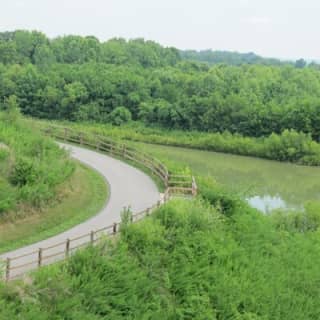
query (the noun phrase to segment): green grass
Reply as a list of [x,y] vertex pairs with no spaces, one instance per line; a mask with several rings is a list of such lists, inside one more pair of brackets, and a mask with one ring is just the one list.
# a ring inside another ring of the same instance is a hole
[[60,198],[55,200],[55,202],[39,211],[34,212],[23,219],[18,219],[13,221],[0,224],[0,252],[4,252],[45,239],[49,237],[60,233],[86,220],[97,213],[102,209],[106,202],[108,195],[108,188],[105,180],[99,173],[92,169],[81,164],[77,164],[76,169],[71,178],[58,188],[58,194]]
[[53,140],[43,136],[37,129],[27,125],[19,118],[14,121],[9,121],[5,113],[0,112],[0,215],[0,219],[5,218],[11,218],[7,215],[17,215],[21,207],[29,206],[35,209],[41,208],[51,201],[55,199],[56,195],[55,191],[57,187],[67,180],[72,174],[74,170],[74,164],[70,159],[66,151],[60,148]]

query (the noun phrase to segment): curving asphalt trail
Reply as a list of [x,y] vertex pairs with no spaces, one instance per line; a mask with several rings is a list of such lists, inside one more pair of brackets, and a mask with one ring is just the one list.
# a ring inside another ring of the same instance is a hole
[[[38,252],[39,248],[46,248],[61,243],[61,245],[50,249],[45,252],[44,256],[54,255],[64,250],[66,239],[70,239],[78,237],[89,233],[93,230],[97,230],[120,220],[120,213],[124,207],[130,206],[134,213],[144,210],[153,205],[161,198],[157,187],[150,177],[141,171],[121,161],[100,153],[88,149],[60,143],[61,147],[69,149],[72,157],[91,167],[104,176],[109,185],[110,196],[106,206],[97,215],[82,223],[62,233],[47,239],[25,247],[0,255],[0,259],[13,258],[11,264],[12,268],[16,265],[27,264],[25,267],[14,270],[10,273],[13,277],[37,267],[37,263],[35,262],[38,258]],[[62,259],[63,255],[57,255],[51,258],[46,258],[42,264],[48,264],[54,261]],[[70,246],[71,250],[75,247],[88,240],[87,239],[72,241]],[[34,254],[18,260],[14,260],[15,257],[30,253],[34,251]]]

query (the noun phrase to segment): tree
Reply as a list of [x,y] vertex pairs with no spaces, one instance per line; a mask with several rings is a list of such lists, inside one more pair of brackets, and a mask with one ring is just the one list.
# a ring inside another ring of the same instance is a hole
[[62,100],[61,104],[62,108],[61,113],[61,117],[73,120],[75,119],[75,116],[78,110],[80,105],[85,104],[87,101],[88,93],[86,88],[81,82],[77,81],[72,83],[65,85],[64,90],[65,90],[65,94],[63,99]]
[[132,115],[131,117],[131,112],[126,108],[121,106],[119,107],[118,107],[111,112],[108,118],[109,121],[114,125],[120,126],[121,125],[130,121],[131,121]]
[[304,68],[307,64],[307,63],[304,59],[300,58],[302,59],[298,59],[295,63],[295,67],[298,68]]

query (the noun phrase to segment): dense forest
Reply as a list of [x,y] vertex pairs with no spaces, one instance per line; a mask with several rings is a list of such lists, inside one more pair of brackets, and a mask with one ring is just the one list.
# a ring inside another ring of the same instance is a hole
[[115,39],[103,43],[93,37],[67,36],[50,39],[40,32],[17,31],[0,33],[0,94],[1,108],[5,109],[7,99],[15,95],[18,104],[24,114],[39,118],[107,122],[118,125],[133,120],[170,129],[195,130],[214,132],[222,132],[227,131],[253,137],[267,136],[273,133],[281,134],[286,128],[310,134],[314,140],[320,140],[320,68],[314,64],[306,66],[302,62],[294,64],[251,64],[251,60],[240,65],[216,64],[212,65],[186,60],[184,55],[175,48],[165,48],[152,41]]
[[181,57],[186,60],[196,61],[211,64],[209,65],[216,64],[220,64],[222,63],[230,65],[254,64],[271,65],[293,64],[289,61],[282,61],[278,59],[274,58],[265,58],[258,55],[252,52],[244,53],[226,51],[200,50],[202,51],[190,50],[181,50],[180,53]]

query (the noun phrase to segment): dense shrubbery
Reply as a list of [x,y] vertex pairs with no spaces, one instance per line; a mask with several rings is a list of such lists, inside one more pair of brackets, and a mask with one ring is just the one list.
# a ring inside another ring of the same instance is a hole
[[74,165],[68,158],[66,152],[60,149],[57,145],[47,138],[42,137],[38,132],[31,129],[20,121],[12,122],[7,121],[8,117],[8,113],[4,114],[0,114],[0,193],[0,214],[6,212],[21,204],[28,204],[32,206],[40,206],[55,196],[55,187],[67,179],[74,169]]
[[[254,137],[267,136],[274,132],[279,134],[286,129],[294,129],[299,132],[310,133],[313,139],[320,141],[320,115],[319,111],[320,73],[317,66],[310,66],[303,69],[288,65],[270,66],[244,64],[240,66],[218,65],[211,67],[202,64],[182,60],[177,49],[165,48],[151,41],[114,39],[102,44],[93,37],[68,36],[50,40],[41,33],[18,31],[11,33],[0,33],[0,101],[15,94],[24,114],[49,119],[94,121],[119,123],[130,118],[129,111],[133,120],[145,121],[149,125],[158,125],[169,128],[215,132],[228,131]],[[124,107],[119,118],[119,107]]]
[[262,138],[256,138],[244,137],[238,134],[231,134],[230,132],[218,133],[206,133],[194,131],[187,132],[181,131],[171,131],[146,127],[138,123],[134,123],[130,125],[118,127],[116,126],[79,123],[69,123],[67,124],[82,130],[87,130],[99,134],[105,135],[114,139],[120,139],[150,143],[192,148],[243,155],[248,156],[252,156],[282,161],[288,161],[301,164],[310,165],[320,165],[320,146],[317,142],[313,141],[310,135],[292,130],[286,130],[280,134],[273,134],[268,137]]
[[[309,320],[319,318],[320,310],[317,298],[320,294],[318,285],[320,256],[319,257],[320,241],[318,229],[319,219],[305,217],[305,225],[310,224],[313,228],[292,228],[291,216],[264,216],[252,209],[235,197],[230,198],[224,191],[220,191],[220,200],[211,190],[220,188],[207,180],[200,179],[200,190],[204,200],[174,200],[140,223],[127,226],[118,241],[82,251],[62,265],[52,266],[42,270],[22,284],[12,284],[0,287],[0,317],[8,319],[20,317],[27,320],[64,319],[240,319]],[[225,214],[231,210],[229,204],[225,209],[221,207],[222,202],[232,204],[232,215]]]

